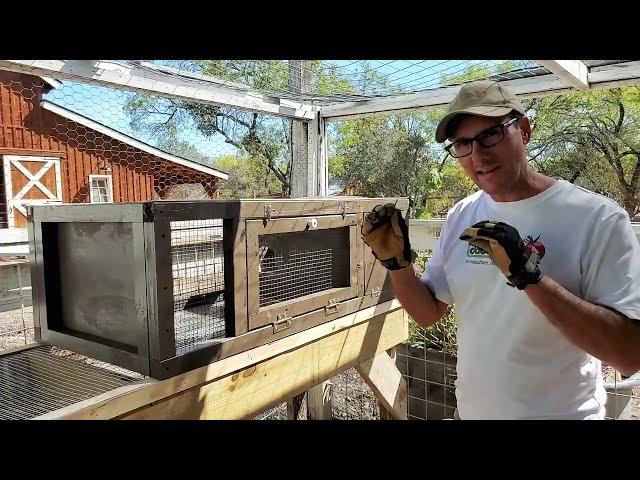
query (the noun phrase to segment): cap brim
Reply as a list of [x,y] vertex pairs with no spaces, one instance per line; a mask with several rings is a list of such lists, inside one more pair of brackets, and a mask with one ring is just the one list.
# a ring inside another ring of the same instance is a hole
[[440,143],[444,142],[447,138],[446,134],[449,123],[453,118],[461,114],[466,114],[490,117],[500,117],[508,114],[515,109],[511,107],[481,106],[474,106],[465,109],[457,110],[446,115],[439,123],[437,127],[435,137],[437,142]]

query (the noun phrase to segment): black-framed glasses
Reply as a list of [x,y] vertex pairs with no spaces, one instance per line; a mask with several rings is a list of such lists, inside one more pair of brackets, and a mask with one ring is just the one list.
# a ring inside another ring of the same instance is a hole
[[501,142],[505,136],[505,130],[512,124],[517,121],[521,117],[516,117],[505,122],[489,128],[481,132],[472,138],[466,139],[461,139],[451,143],[444,147],[448,154],[455,158],[459,158],[467,156],[472,153],[473,143],[475,141],[484,148],[489,148]]

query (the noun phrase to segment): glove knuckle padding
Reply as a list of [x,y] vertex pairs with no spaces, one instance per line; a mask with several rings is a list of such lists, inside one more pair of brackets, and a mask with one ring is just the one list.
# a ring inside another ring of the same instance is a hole
[[413,260],[412,253],[408,237],[408,227],[402,216],[401,212],[393,204],[389,203],[384,205],[378,205],[367,216],[361,232],[364,241],[371,249],[374,256],[380,260],[386,268],[395,269],[409,265]]
[[510,281],[509,285],[516,286],[520,289],[531,283],[537,283],[541,277],[538,265],[539,257],[534,253],[528,256],[525,252],[525,245],[517,229],[503,222],[484,221],[475,223],[472,227],[466,228],[460,238],[467,241],[488,253],[494,263]]

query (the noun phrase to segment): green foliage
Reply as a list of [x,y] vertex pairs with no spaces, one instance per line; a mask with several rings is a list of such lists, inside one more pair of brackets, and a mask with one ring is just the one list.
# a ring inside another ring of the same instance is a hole
[[251,157],[243,157],[231,155],[223,155],[218,158],[215,163],[216,167],[229,174],[229,178],[219,186],[218,194],[220,198],[261,198],[270,197],[280,193],[280,184],[277,179],[262,163]]
[[527,104],[533,127],[532,143],[529,150],[533,164],[539,170],[548,175],[560,177],[612,198],[623,206],[632,217],[640,211],[640,87],[627,87],[530,100]]

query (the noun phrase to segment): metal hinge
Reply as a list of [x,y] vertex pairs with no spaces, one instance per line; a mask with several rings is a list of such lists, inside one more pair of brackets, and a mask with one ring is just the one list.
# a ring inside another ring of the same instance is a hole
[[376,297],[380,296],[381,292],[381,288],[373,288],[370,294],[371,297]]
[[277,315],[277,319],[273,324],[273,332],[274,334],[287,329],[291,327],[291,317],[287,316],[287,312]]
[[268,221],[271,220],[272,210],[271,204],[265,204],[264,207],[264,219]]
[[329,300],[329,302],[325,307],[325,315],[327,316],[332,314],[337,313],[339,304],[340,302],[336,299],[334,298]]

